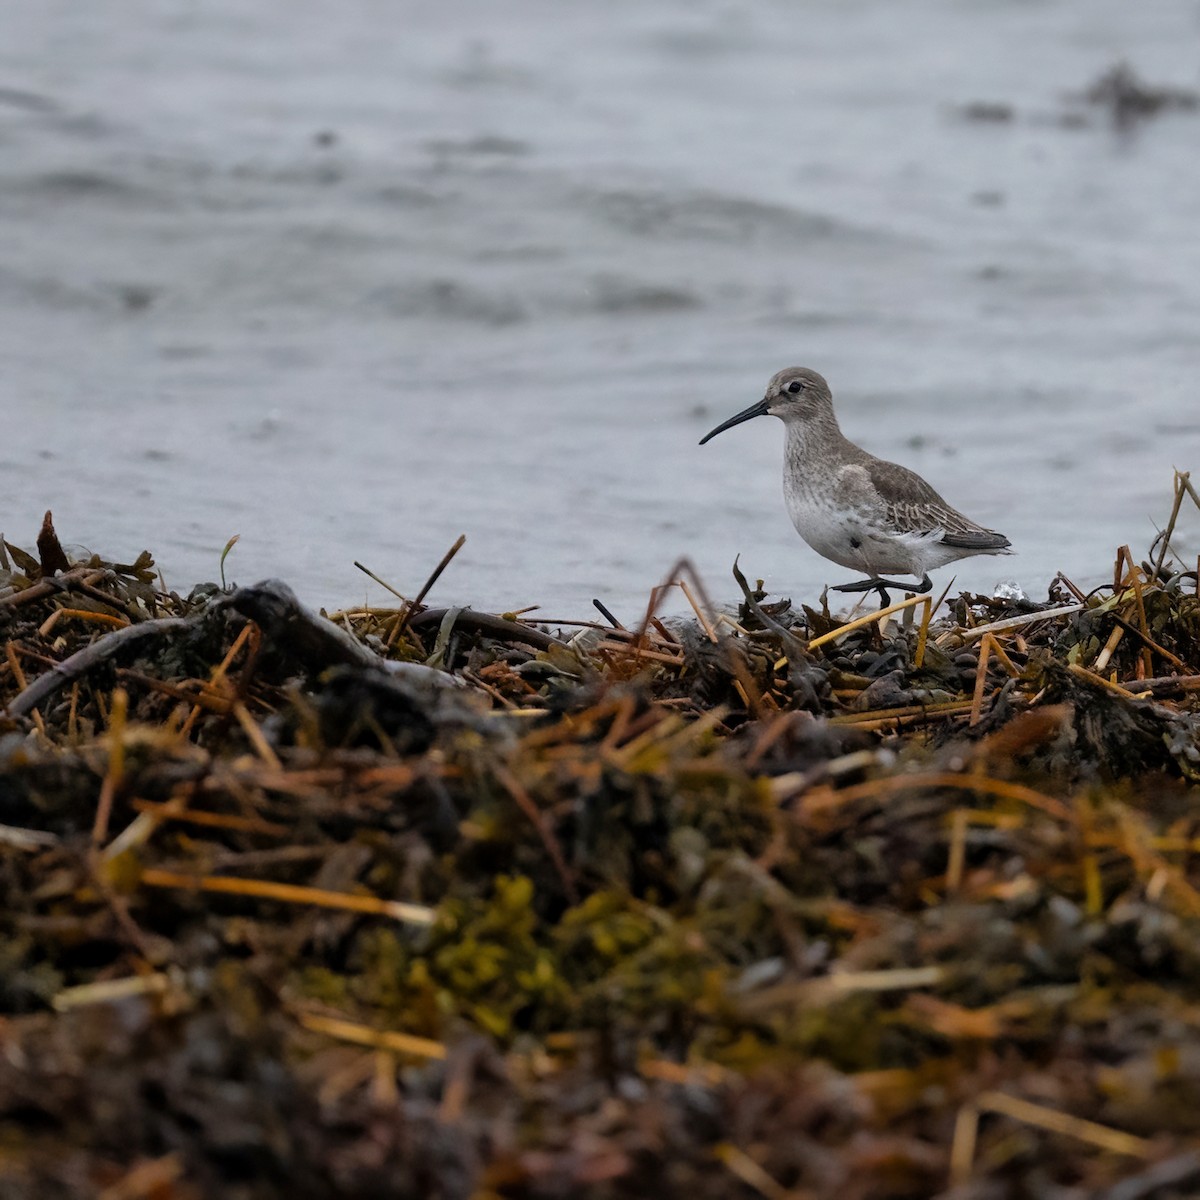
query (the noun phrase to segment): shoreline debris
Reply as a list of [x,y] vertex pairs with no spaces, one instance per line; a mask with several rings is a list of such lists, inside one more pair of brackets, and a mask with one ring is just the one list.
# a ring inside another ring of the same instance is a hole
[[[719,613],[686,561],[652,595],[641,623],[560,621],[409,603],[314,615],[282,583],[163,591],[148,553],[132,564],[58,562],[49,514],[35,555],[0,542],[0,1189],[6,1199],[235,1196],[623,1197],[992,1196],[1007,1191],[1153,1195],[1200,1181],[1200,1004],[1200,606],[1195,568],[1179,563],[1177,528],[1200,502],[1187,474],[1176,473],[1172,516],[1143,563],[1122,546],[1110,584],[1086,594],[1061,575],[1040,607],[1020,597],[923,597],[849,618],[767,597],[735,568],[742,604]],[[658,619],[658,601],[678,585],[696,619]]]

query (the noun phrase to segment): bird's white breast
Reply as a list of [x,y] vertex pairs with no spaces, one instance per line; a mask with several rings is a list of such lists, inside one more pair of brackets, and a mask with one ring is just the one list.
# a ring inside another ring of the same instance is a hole
[[787,510],[797,533],[818,553],[839,565],[872,575],[924,573],[931,541],[940,536],[902,534],[889,527],[882,503],[858,466],[833,464],[822,466],[817,456],[805,459],[803,439],[789,437],[787,468],[784,475],[784,493]]
[[789,515],[798,533],[818,554],[845,567],[873,574],[912,572],[913,554],[900,539],[872,521],[869,514],[854,508],[842,506],[805,490],[785,488],[785,498]]

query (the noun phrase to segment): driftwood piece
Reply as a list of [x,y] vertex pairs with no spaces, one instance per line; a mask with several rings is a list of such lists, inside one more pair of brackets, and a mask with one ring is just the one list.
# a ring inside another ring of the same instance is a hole
[[[313,674],[338,665],[385,673],[410,685],[439,693],[449,691],[460,692],[467,686],[457,677],[424,665],[391,662],[380,657],[334,623],[309,611],[286,584],[272,579],[256,585],[240,588],[219,603],[258,623],[269,641],[283,641]],[[10,718],[24,717],[70,683],[133,647],[192,628],[204,615],[199,613],[185,618],[174,617],[145,621],[115,631],[101,637],[40,676],[15,697],[5,711]]]
[[217,603],[230,608],[258,624],[269,642],[282,641],[314,671],[337,665],[351,665],[377,669],[381,661],[379,657],[334,623],[313,613],[302,604],[292,589],[280,580],[266,580],[256,584],[237,588],[232,594]]
[[[555,646],[566,648],[564,642],[532,626],[508,620],[496,615],[478,612],[465,608],[460,610],[454,621],[455,627],[474,633],[480,633],[498,640],[523,643],[545,651]],[[440,625],[450,610],[445,608],[426,610],[408,620],[409,629]]]
[[381,657],[333,622],[314,613],[302,604],[292,589],[280,580],[267,580],[257,584],[239,588],[223,603],[257,623],[262,629],[268,641],[285,640],[310,671],[316,673],[331,667],[342,665],[387,672],[393,676],[417,687],[459,691],[466,687],[464,681],[445,672],[420,664],[394,662]]
[[63,688],[97,667],[135,646],[179,633],[189,628],[192,623],[192,618],[161,618],[118,629],[96,640],[40,676],[15,697],[4,712],[14,718],[26,716],[46,700]]

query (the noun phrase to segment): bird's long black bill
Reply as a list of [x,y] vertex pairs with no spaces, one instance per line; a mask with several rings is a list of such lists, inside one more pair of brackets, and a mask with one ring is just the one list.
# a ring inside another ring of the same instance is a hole
[[722,423],[712,430],[700,440],[699,444],[703,445],[718,434],[744,422],[763,415],[767,415],[768,410],[766,398],[764,398]]

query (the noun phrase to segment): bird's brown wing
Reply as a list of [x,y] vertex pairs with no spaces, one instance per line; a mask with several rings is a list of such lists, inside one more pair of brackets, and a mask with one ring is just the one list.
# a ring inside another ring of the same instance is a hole
[[1004,535],[979,525],[951,507],[932,486],[914,472],[898,464],[872,458],[865,466],[883,503],[889,524],[900,533],[926,534],[938,529],[943,531],[942,543],[949,546],[977,550],[1006,548],[1011,544]]

